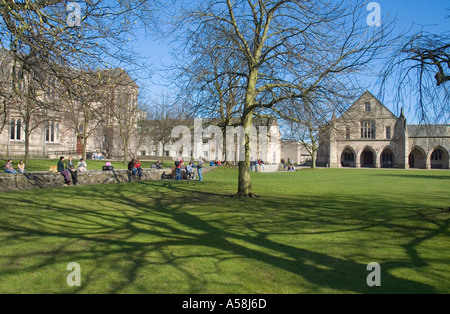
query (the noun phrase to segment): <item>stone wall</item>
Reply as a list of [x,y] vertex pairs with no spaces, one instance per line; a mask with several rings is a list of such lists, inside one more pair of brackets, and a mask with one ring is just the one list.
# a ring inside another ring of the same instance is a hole
[[[21,190],[40,188],[60,187],[65,185],[63,176],[54,173],[44,172],[31,172],[24,174],[14,174],[0,173],[0,191]],[[78,174],[78,185],[108,184],[112,183],[129,182],[128,171],[120,169],[122,170],[105,171],[95,170],[79,173]],[[160,180],[163,172],[171,173],[171,169],[143,169],[143,174],[142,181]]]

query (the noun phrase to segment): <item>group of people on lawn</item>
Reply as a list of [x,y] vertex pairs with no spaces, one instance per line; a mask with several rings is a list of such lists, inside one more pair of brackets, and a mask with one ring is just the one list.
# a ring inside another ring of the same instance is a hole
[[20,173],[24,174],[25,172],[25,165],[21,159],[17,166],[18,170],[16,171],[13,166],[12,164],[12,160],[10,159],[8,159],[6,164],[4,170],[5,173],[9,173],[13,174]]
[[[64,177],[65,184],[69,185],[71,184],[76,185],[78,181],[78,173],[83,172],[87,170],[87,165],[84,159],[82,157],[76,167],[72,157],[68,157],[67,162],[64,156],[61,156],[57,164],[57,173]],[[182,179],[182,170],[184,175],[183,177],[187,179],[196,179],[195,174],[195,169],[196,167],[199,181],[202,181],[202,174],[203,162],[201,158],[198,162],[196,166],[192,160],[187,166],[185,166],[181,156],[175,160],[175,166],[173,169],[173,178],[178,181]],[[139,158],[133,158],[128,164],[128,169],[131,175],[139,177],[140,180],[143,176],[143,172]],[[22,160],[18,164],[18,171],[15,170],[12,164],[12,160],[8,159],[4,169],[4,173],[10,173],[14,174],[18,173],[25,173],[25,165]],[[162,169],[163,167],[159,160],[151,168]]]
[[[184,163],[181,157],[178,157],[175,161],[175,166],[172,170],[173,172],[173,177],[174,177],[176,181],[181,181],[182,177],[188,180],[195,180],[195,167],[197,170],[198,180],[203,182],[202,174],[203,162],[201,158],[199,160],[196,166],[193,161],[190,161],[188,165],[184,166]],[[183,172],[185,175],[181,176]]]
[[258,166],[261,167],[262,170],[264,170],[264,162],[260,159],[253,161],[250,162],[250,171],[253,171],[254,168],[256,173],[257,171],[258,173]]
[[59,161],[57,165],[57,173],[61,174],[64,178],[66,184],[70,186],[71,182],[75,185],[77,184],[78,180],[78,172],[83,172],[87,170],[87,165],[83,158],[80,159],[80,161],[76,168],[71,156],[64,164],[65,158],[66,157],[62,156],[61,156]]

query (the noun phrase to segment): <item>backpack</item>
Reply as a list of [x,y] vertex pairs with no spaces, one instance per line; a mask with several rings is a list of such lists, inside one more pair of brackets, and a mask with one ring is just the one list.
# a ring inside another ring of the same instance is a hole
[[198,168],[202,168],[203,164],[203,162],[201,161],[199,161],[197,167]]
[[180,166],[180,161],[178,160],[175,161],[175,166],[178,167]]

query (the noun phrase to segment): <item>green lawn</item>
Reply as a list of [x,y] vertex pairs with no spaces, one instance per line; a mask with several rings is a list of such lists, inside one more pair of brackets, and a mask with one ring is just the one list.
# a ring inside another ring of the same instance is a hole
[[[48,171],[51,166],[56,166],[59,159],[30,159],[28,165],[25,170],[28,172],[33,171]],[[101,170],[104,165],[105,165],[105,161],[95,160],[87,160],[86,162],[89,170]],[[122,161],[112,161],[111,163],[114,169],[127,169],[127,164]],[[142,161],[140,165],[144,168],[150,168],[156,162],[152,161]],[[169,160],[165,160],[163,165],[166,167],[172,167],[175,161]],[[21,159],[13,159],[12,161],[14,169],[18,170],[17,169],[17,165]],[[0,164],[2,171],[6,163],[7,159],[0,159]],[[79,161],[78,159],[74,159],[76,166]]]
[[[449,207],[450,203],[450,171],[428,171],[325,169],[268,174],[252,173],[254,191],[260,196],[256,199],[241,200],[230,197],[236,190],[237,170],[220,168],[205,174],[203,182],[177,182],[169,181],[75,187],[2,193],[0,199],[0,293],[288,293],[450,293],[449,265],[450,261]],[[70,261],[81,264],[81,287],[70,287],[66,285],[67,265]],[[370,272],[365,269],[370,261],[381,264],[381,287],[368,287],[365,281]]]

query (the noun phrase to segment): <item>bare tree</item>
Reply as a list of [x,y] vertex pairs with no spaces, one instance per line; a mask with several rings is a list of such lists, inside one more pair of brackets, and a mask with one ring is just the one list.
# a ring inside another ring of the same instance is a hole
[[155,103],[149,110],[149,115],[150,119],[141,121],[142,137],[146,139],[158,150],[158,146],[161,145],[162,151],[162,162],[164,162],[167,145],[172,144],[174,140],[171,136],[172,129],[180,124],[181,112],[171,104],[168,95],[163,95],[160,100],[155,102]]
[[[45,91],[49,80],[67,81],[72,79],[72,69],[87,71],[126,65],[130,68],[140,66],[139,56],[131,50],[130,40],[134,38],[136,29],[143,28],[148,32],[157,25],[155,12],[160,6],[159,1],[135,0],[106,0],[79,2],[70,2],[59,0],[28,0],[18,1],[2,0],[0,4],[0,49],[5,50],[17,68],[29,73],[35,73],[35,82],[41,86],[41,90]],[[6,123],[7,102],[14,96],[1,93],[1,110],[3,114],[0,130]],[[70,84],[65,87],[76,86]]]
[[189,48],[189,56],[194,59],[187,64],[182,56],[176,55],[176,59],[179,63],[177,67],[178,73],[178,78],[177,85],[179,88],[180,98],[181,102],[187,104],[185,109],[191,116],[198,115],[204,118],[207,118],[206,125],[214,125],[221,128],[223,141],[222,146],[223,155],[220,160],[227,161],[226,150],[227,152],[226,130],[227,126],[232,126],[241,115],[245,90],[242,86],[242,79],[238,74],[245,65],[242,59],[236,53],[231,50],[216,49],[219,45],[223,45],[229,39],[214,36],[214,34],[210,34],[204,40],[200,40],[193,42],[193,46]]
[[240,115],[241,124],[245,129],[245,161],[239,161],[238,197],[254,197],[251,186],[250,171],[250,133],[253,123],[253,115],[258,112],[276,108],[290,99],[303,99],[309,95],[346,94],[339,88],[346,90],[356,85],[354,74],[370,67],[370,62],[377,58],[382,51],[389,43],[388,37],[393,27],[388,23],[383,23],[383,27],[371,28],[362,22],[366,20],[366,7],[361,0],[352,5],[344,1],[248,0],[203,0],[196,8],[183,11],[182,23],[178,27],[186,34],[183,49],[188,53],[190,47],[199,41],[204,41],[211,36],[221,38],[222,42],[209,50],[229,51],[244,62],[242,69],[233,75],[241,78],[240,85],[243,90],[242,111]]
[[383,72],[381,81],[382,85],[381,93],[386,93],[388,86],[392,81],[397,91],[396,94],[396,103],[408,103],[412,99],[417,99],[417,104],[411,109],[414,109],[418,118],[422,121],[441,121],[448,122],[450,117],[450,33],[436,34],[432,34],[424,32],[420,32],[406,38],[402,45],[393,52]]
[[64,96],[60,96],[60,100],[64,100],[67,105],[65,109],[65,114],[73,125],[78,139],[81,143],[82,149],[82,155],[85,160],[86,158],[88,139],[101,127],[105,124],[106,109],[108,105],[108,96],[112,87],[108,85],[112,79],[109,75],[107,71],[92,71],[88,72],[80,71],[76,71],[65,89]]
[[308,100],[305,104],[299,105],[294,104],[286,110],[290,114],[287,116],[281,113],[282,117],[288,122],[289,128],[289,133],[287,137],[292,140],[299,141],[311,156],[312,161],[311,168],[316,168],[316,159],[319,148],[319,141],[321,133],[325,128],[329,127],[329,115],[327,114],[328,110],[324,110],[324,106],[319,104],[312,104]]
[[144,111],[138,106],[138,87],[133,80],[129,77],[127,73],[120,69],[109,70],[105,76],[109,77],[108,84],[108,96],[105,97],[108,104],[107,113],[111,118],[111,126],[114,134],[116,129],[119,137],[118,144],[123,152],[124,164],[127,162],[130,151],[130,146],[133,142],[137,148],[137,145],[139,132],[138,131],[138,123]]

